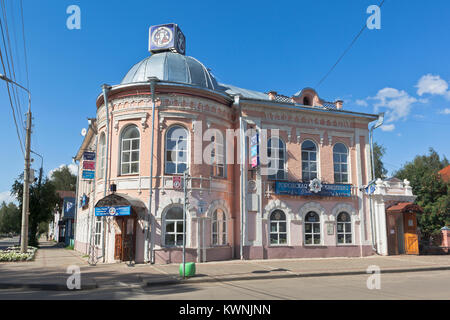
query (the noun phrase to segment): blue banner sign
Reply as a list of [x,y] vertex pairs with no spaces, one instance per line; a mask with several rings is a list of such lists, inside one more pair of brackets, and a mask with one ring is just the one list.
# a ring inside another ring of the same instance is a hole
[[95,152],[84,152],[83,155],[83,160],[87,160],[90,161],[95,160],[96,156]]
[[310,191],[309,183],[297,182],[292,182],[276,181],[275,188],[275,194],[286,195],[312,196],[321,196],[344,197],[351,197],[351,184],[322,184],[321,190],[317,193]]
[[257,133],[250,138],[250,143],[251,163],[251,167],[254,168],[258,166],[259,166],[259,136]]
[[95,171],[87,170],[83,170],[82,175],[82,179],[94,180],[93,179],[95,178]]
[[131,213],[131,206],[114,206],[112,207],[96,207],[95,210],[95,216],[129,216]]

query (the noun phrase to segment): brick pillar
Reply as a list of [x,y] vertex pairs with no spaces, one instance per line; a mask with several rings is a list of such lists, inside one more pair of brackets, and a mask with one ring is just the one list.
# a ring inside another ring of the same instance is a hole
[[449,247],[450,245],[450,229],[446,227],[445,227],[441,229],[442,235],[442,242],[441,246],[445,247]]

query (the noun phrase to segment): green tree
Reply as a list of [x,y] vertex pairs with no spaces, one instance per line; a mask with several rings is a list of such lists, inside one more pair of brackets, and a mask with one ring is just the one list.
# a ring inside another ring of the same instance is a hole
[[440,229],[445,225],[450,226],[450,183],[443,181],[437,172],[450,164],[445,156],[442,160],[439,155],[434,149],[430,148],[428,155],[417,155],[412,162],[407,163],[393,175],[401,180],[406,179],[410,181],[413,192],[417,197],[416,203],[421,206],[424,210],[423,214],[418,214],[418,222],[422,235],[424,239],[435,238],[440,233]]
[[21,227],[21,212],[19,208],[13,203],[5,204],[7,203],[3,202],[0,207],[0,233],[20,233]]
[[51,180],[57,190],[66,191],[75,191],[76,189],[76,185],[77,177],[71,173],[67,165],[62,167],[54,171],[53,172],[51,176]]
[[[29,232],[30,236],[29,241],[29,246],[38,246],[39,225],[43,222],[50,222],[53,217],[53,212],[55,205],[59,200],[56,192],[56,188],[53,182],[45,178],[41,181],[40,179],[30,185],[30,196],[29,209],[30,213],[29,218]],[[21,175],[14,183],[12,187],[12,193],[15,194],[20,204],[19,206],[21,211],[22,206],[23,184],[23,175]]]
[[375,172],[375,178],[379,178],[383,179],[386,178],[387,173],[387,169],[385,169],[382,159],[386,151],[385,147],[382,145],[375,142],[373,145],[374,164]]

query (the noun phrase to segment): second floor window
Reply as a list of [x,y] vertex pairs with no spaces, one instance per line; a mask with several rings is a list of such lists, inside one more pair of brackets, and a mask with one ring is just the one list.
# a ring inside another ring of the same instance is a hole
[[270,174],[268,178],[272,180],[286,180],[286,170],[285,166],[286,162],[286,153],[285,146],[284,142],[280,139],[275,137],[268,140],[268,146],[267,150],[269,162],[268,168]]
[[317,178],[317,148],[315,143],[309,140],[307,140],[302,143],[302,177],[303,181],[309,181]]
[[103,132],[100,137],[99,144],[98,152],[99,156],[99,163],[98,167],[99,173],[98,175],[100,179],[104,177],[104,172],[106,156],[106,142],[105,135]]
[[173,126],[167,131],[166,138],[166,145],[165,174],[183,174],[187,167],[188,159],[188,133],[186,129],[180,126]]
[[336,143],[333,149],[334,174],[334,179],[335,183],[347,183],[348,181],[348,154],[347,149],[345,145],[341,143]]
[[212,172],[210,173],[214,176],[219,177],[225,177],[225,167],[224,150],[223,137],[220,136],[220,132],[211,137],[211,142],[213,146],[211,153]]
[[120,170],[121,175],[132,174],[137,174],[139,171],[139,165],[140,143],[140,135],[139,131],[135,125],[126,128],[122,134],[121,141],[121,157],[120,161],[121,165]]

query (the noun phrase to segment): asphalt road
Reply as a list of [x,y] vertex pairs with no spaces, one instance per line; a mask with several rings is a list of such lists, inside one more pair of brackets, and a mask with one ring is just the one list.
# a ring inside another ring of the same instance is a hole
[[355,300],[374,300],[381,299],[385,300],[398,299],[402,300],[409,299],[417,300],[438,299],[450,300],[450,271],[433,271],[429,272],[414,272],[391,274],[381,274],[381,289],[367,289],[367,283],[368,275],[301,278],[241,281],[172,285],[144,288],[101,288],[94,290],[67,292],[31,290],[18,290],[6,289],[0,290],[0,300],[21,299],[73,299],[94,300],[98,299],[113,300],[139,299],[152,300],[181,300],[185,299],[194,300],[238,300],[242,299],[255,300],[272,300],[276,299],[287,300],[319,299],[324,300],[334,299]]
[[6,249],[6,248],[14,245],[18,245],[19,243],[19,236],[15,236],[17,237],[9,238],[1,238],[0,241],[0,250],[2,249]]

